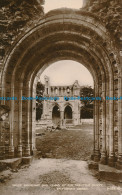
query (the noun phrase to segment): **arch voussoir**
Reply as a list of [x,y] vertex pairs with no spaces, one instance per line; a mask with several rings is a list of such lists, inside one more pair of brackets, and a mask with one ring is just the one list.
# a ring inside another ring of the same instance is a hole
[[[122,71],[119,62],[116,48],[112,42],[110,34],[102,23],[95,17],[86,12],[72,11],[72,14],[67,10],[60,10],[58,13],[54,11],[44,16],[44,18],[32,29],[20,38],[9,54],[5,61],[5,65],[2,74],[2,83],[1,94],[4,96],[17,96],[18,101],[10,104],[2,100],[2,104],[8,104],[11,110],[10,113],[10,137],[8,157],[14,157],[15,155],[14,150],[16,150],[18,157],[26,156],[26,157],[31,155],[35,148],[34,137],[34,133],[35,123],[33,111],[35,107],[35,102],[27,101],[24,102],[21,100],[22,96],[32,96],[36,94],[34,86],[36,85],[38,74],[53,62],[65,59],[70,59],[79,62],[88,68],[94,78],[95,88],[95,96],[102,96],[102,102],[95,102],[94,127],[94,140],[93,157],[94,161],[101,162],[103,165],[108,163],[111,167],[116,165],[116,160],[118,157],[117,167],[121,168],[121,164],[122,150],[121,146],[122,136],[121,132],[122,124],[121,120],[122,112],[121,114],[122,105],[121,101],[116,102],[113,100],[108,102],[104,98],[107,96],[114,97],[115,95],[122,96],[122,80],[121,76]],[[116,133],[119,138],[118,142],[115,141],[114,136]],[[115,110],[117,114],[114,114]]]

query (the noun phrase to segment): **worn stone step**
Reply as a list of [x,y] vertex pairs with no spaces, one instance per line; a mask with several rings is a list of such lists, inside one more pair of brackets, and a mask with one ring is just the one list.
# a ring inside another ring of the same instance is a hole
[[111,167],[107,165],[105,165],[99,164],[99,169],[98,167],[99,175],[100,179],[104,179],[109,181],[122,182],[122,171],[121,170],[117,170],[115,167]]
[[10,159],[0,160],[0,164],[1,170],[3,166],[5,169],[5,167],[9,167],[13,169],[17,168],[20,163],[22,162],[22,158],[12,158],[14,159]]

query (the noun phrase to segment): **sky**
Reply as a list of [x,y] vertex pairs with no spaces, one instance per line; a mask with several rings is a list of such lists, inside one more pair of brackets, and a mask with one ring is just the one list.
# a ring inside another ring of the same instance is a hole
[[[74,61],[66,60],[64,61],[60,61],[53,64],[48,67],[42,74],[40,78],[42,83],[44,83],[44,77],[45,75],[50,77],[50,84],[53,85],[71,85],[76,81],[74,80],[78,80],[79,84],[82,85],[88,85],[93,87],[93,79],[90,73],[84,66],[79,63],[78,63]],[[46,13],[51,10],[59,8],[65,8],[63,7],[78,9],[82,7],[83,0],[45,0],[45,4],[44,7],[45,13]]]
[[44,10],[45,12],[46,13],[51,10],[59,8],[65,8],[63,7],[78,9],[82,7],[82,1],[84,0],[45,0]]
[[76,81],[74,80],[78,80],[78,81],[81,86],[84,85],[88,85],[92,87],[93,87],[93,80],[92,76],[88,70],[87,68],[86,68],[81,64],[77,62],[70,60],[61,60],[63,61],[59,61],[52,64],[45,69],[41,75],[40,79],[43,84],[44,84],[44,77],[45,75],[49,77],[50,77],[50,85],[60,86],[65,85],[71,85]]

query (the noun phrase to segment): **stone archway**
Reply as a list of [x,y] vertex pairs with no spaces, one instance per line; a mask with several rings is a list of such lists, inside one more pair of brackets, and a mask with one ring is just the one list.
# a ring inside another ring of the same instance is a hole
[[[109,101],[105,101],[106,96],[112,97],[117,96],[122,96],[122,70],[119,59],[119,54],[110,34],[105,27],[99,20],[97,17],[87,12],[65,9],[60,9],[59,11],[55,10],[45,15],[38,25],[23,35],[12,49],[6,58],[1,78],[2,85],[1,92],[1,97],[11,96],[9,97],[17,97],[17,101],[8,101],[2,100],[1,104],[6,105],[10,107],[10,127],[9,132],[10,136],[9,141],[8,153],[6,154],[9,158],[26,156],[29,157],[36,147],[33,140],[34,136],[34,129],[35,119],[33,116],[33,112],[35,108],[34,102],[30,101],[22,100],[22,96],[28,97],[36,95],[34,89],[33,91],[36,75],[40,69],[48,66],[53,62],[60,60],[67,59],[74,60],[81,63],[89,69],[94,79],[95,87],[94,85],[95,92],[95,96],[101,96],[103,97],[102,101],[95,101],[94,118],[94,135],[93,160],[104,164],[108,164],[111,166],[115,166],[120,169],[122,168],[122,135],[121,131],[122,127],[122,102],[119,98],[118,102],[113,100]],[[114,138],[116,134],[117,139]]]
[[70,106],[66,106],[64,112],[64,119],[72,119],[72,110]]

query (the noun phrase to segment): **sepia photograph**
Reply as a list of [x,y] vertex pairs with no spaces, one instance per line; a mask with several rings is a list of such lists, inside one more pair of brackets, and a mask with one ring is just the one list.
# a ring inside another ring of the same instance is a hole
[[122,72],[121,15],[122,5],[120,0],[0,0],[0,195],[94,195],[122,195]]

